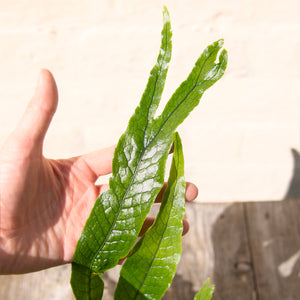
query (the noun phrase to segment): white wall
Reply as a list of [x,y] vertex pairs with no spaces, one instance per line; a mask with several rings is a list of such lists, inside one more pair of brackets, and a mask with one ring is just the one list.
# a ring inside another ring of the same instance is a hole
[[228,0],[176,1],[142,0],[126,1],[118,0],[50,1],[0,0],[0,145],[15,126],[33,92],[39,69],[43,67],[51,70],[56,78],[60,94],[60,104],[48,134],[45,147],[45,154],[54,158],[72,156],[116,143],[139,100],[146,84],[149,72],[155,62],[159,47],[162,22],[162,3],[166,4],[170,12],[173,29],[173,58],[171,62],[164,95],[164,104],[188,73],[205,46],[221,37],[225,39],[225,47],[229,53],[229,64],[225,76],[205,94],[200,105],[179,129],[184,143],[187,179],[196,183],[200,190],[198,201],[279,200],[285,196],[293,170],[291,148],[300,149],[300,69],[300,23],[299,16],[300,2],[296,0]]

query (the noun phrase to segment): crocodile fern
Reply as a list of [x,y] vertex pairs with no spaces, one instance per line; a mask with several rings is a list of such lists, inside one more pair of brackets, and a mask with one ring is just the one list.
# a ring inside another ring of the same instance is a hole
[[[155,65],[151,71],[147,85],[139,105],[130,120],[126,130],[119,140],[114,154],[112,175],[109,182],[110,189],[104,192],[98,197],[77,244],[72,264],[71,286],[77,299],[101,299],[104,286],[101,276],[107,270],[115,266],[121,258],[126,257],[135,243],[144,221],[152,205],[164,182],[165,165],[173,140],[175,130],[198,104],[203,93],[223,75],[227,64],[227,50],[220,51],[224,40],[219,40],[206,48],[196,63],[188,77],[175,92],[166,105],[161,115],[156,118],[154,116],[159,104],[164,86],[170,60],[172,47],[171,39],[172,35],[168,11],[164,7],[163,16],[164,24],[162,29],[161,48]],[[152,298],[140,288],[136,299],[160,299],[156,296]],[[175,158],[181,152],[177,135],[175,135],[177,148]],[[174,177],[171,173],[171,178],[169,184],[173,184]],[[169,276],[167,287],[173,276]],[[162,204],[162,208],[168,206],[170,204]],[[137,245],[142,249],[142,241]],[[218,63],[215,61],[219,53]],[[125,279],[121,274],[121,280]],[[166,200],[167,203],[173,200]],[[163,211],[159,214],[163,215]],[[123,275],[127,272],[123,271]]]
[[177,132],[174,137],[174,153],[167,188],[163,197],[161,207],[155,222],[152,226],[134,248],[132,253],[125,262],[121,270],[120,277],[115,294],[115,299],[121,299],[125,300],[140,299],[144,297],[148,299],[160,299],[168,288],[174,277],[177,265],[180,259],[181,253],[182,220],[184,216],[185,206],[185,191],[184,168],[183,155],[181,142]]

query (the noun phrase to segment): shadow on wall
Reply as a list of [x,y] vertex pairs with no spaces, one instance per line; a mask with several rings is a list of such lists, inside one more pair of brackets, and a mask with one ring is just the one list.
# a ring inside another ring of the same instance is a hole
[[224,299],[239,300],[254,299],[265,300],[270,299],[274,300],[281,299],[299,299],[300,289],[300,153],[292,149],[294,164],[293,175],[287,192],[283,200],[279,202],[240,203],[231,205],[217,220],[213,227],[212,238],[215,256],[215,265],[213,278],[216,285],[214,300]]

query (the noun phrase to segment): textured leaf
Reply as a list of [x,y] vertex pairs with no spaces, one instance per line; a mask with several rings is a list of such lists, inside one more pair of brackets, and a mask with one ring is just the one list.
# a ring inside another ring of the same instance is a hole
[[162,201],[161,208],[156,218],[155,222],[133,249],[133,253],[126,260],[121,270],[120,277],[115,294],[115,300],[121,300],[150,299],[160,299],[164,294],[170,285],[176,272],[176,268],[181,256],[182,220],[184,216],[185,206],[185,190],[184,167],[182,147],[179,135],[175,133],[174,150],[173,159],[168,182],[168,186],[166,190]]
[[192,71],[184,82],[180,86],[171,97],[161,115],[155,121],[151,129],[151,139],[156,140],[158,135],[168,135],[175,131],[178,125],[182,123],[192,110],[198,105],[203,93],[219,79],[223,76],[227,65],[227,57],[228,59],[227,51],[224,49],[220,54],[218,63],[215,63],[219,51],[223,45],[223,40],[221,39],[206,48],[196,63]]
[[98,300],[102,298],[104,287],[104,283],[102,279],[99,275],[93,272],[88,268],[81,265],[75,264],[77,263],[72,263],[72,270],[71,283],[74,295],[75,295],[76,299],[85,300]]
[[195,295],[194,300],[211,300],[211,299],[213,295],[214,290],[214,286],[209,286],[209,279],[207,279],[206,283],[202,286],[198,293]]
[[110,189],[102,193],[97,200],[85,226],[77,245],[73,261],[78,264],[85,266],[96,272],[101,273],[117,264],[118,260],[128,254],[136,239],[144,220],[150,209],[151,205],[163,184],[165,164],[173,137],[167,137],[155,143],[147,144],[146,132],[152,121],[161,97],[171,55],[171,30],[168,12],[164,8],[164,26],[162,32],[161,48],[157,62],[151,72],[147,86],[140,103],[130,120],[126,131],[121,137],[116,148],[113,163],[113,172],[109,182]]
[[[164,26],[162,32],[161,48],[156,64],[152,70],[140,103],[132,117],[125,132],[121,137],[116,148],[113,160],[112,176],[109,181],[110,189],[102,193],[98,198],[86,223],[81,236],[77,244],[73,260],[73,272],[82,272],[87,277],[84,282],[88,282],[96,274],[101,274],[116,265],[119,259],[125,257],[133,246],[144,221],[155,199],[163,184],[164,178],[165,165],[172,142],[172,136],[176,128],[188,115],[194,107],[198,104],[203,92],[222,76],[226,67],[227,55],[225,50],[220,54],[219,63],[214,62],[223,43],[221,40],[208,47],[200,57],[188,78],[176,91],[167,104],[161,116],[154,120],[154,116],[160,101],[171,55],[171,30],[168,12],[165,7],[164,12]],[[86,290],[83,288],[73,286],[80,283],[78,274],[73,274],[72,284],[74,290]],[[101,278],[97,279],[100,287]]]

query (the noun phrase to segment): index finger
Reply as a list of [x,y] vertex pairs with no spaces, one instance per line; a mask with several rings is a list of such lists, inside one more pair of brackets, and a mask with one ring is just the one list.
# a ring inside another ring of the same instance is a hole
[[114,145],[107,148],[105,148],[82,155],[80,158],[85,161],[85,162],[94,173],[97,177],[104,175],[110,174],[112,171],[112,161],[114,153],[114,151],[116,146]]

